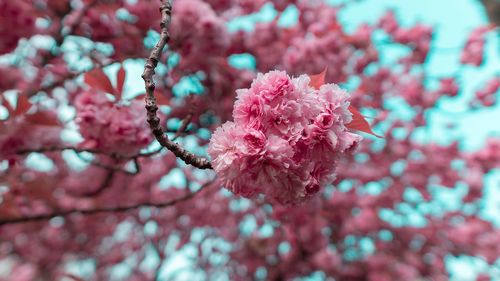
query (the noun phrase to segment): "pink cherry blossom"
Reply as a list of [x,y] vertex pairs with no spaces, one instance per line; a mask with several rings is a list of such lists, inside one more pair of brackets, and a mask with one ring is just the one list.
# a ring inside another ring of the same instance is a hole
[[488,32],[494,29],[493,25],[488,26],[482,26],[473,30],[470,34],[466,42],[461,55],[461,62],[464,64],[469,64],[475,66],[480,66],[483,62],[485,41],[486,39],[485,37]]
[[240,89],[233,113],[235,122],[228,122],[215,131],[210,142],[208,152],[213,160],[215,170],[225,186],[236,194],[251,198],[262,193],[281,203],[298,203],[318,192],[335,178],[335,168],[337,161],[345,153],[352,153],[362,137],[348,131],[344,125],[352,121],[347,93],[334,84],[325,84],[317,91],[309,85],[310,78],[306,75],[291,79],[285,72],[272,71],[265,74],[259,74],[248,89]]
[[140,101],[131,101],[130,105],[117,104],[108,99],[103,92],[87,91],[78,96],[76,103],[77,115],[76,122],[84,139],[82,146],[89,149],[108,150],[120,154],[135,154],[141,149],[147,146],[152,140],[150,133],[143,125],[145,122],[145,117],[142,113],[142,106]]

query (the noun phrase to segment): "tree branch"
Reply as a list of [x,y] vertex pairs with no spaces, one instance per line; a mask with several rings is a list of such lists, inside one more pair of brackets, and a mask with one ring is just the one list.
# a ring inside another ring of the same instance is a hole
[[71,150],[77,153],[87,152],[89,153],[106,155],[119,160],[122,159],[133,159],[137,158],[148,157],[158,154],[163,148],[158,149],[150,152],[140,153],[133,155],[125,155],[114,153],[93,149],[88,149],[69,146],[65,146],[59,147],[55,146],[53,147],[44,147],[36,149],[22,149],[15,152],[15,154],[20,154],[20,155],[32,153],[38,153],[55,152],[67,150]]
[[192,198],[197,194],[211,185],[216,180],[212,180],[202,185],[196,192],[191,192],[183,196],[164,202],[157,203],[151,202],[144,202],[126,206],[107,206],[98,208],[88,209],[74,209],[58,211],[51,213],[32,216],[9,218],[4,218],[0,219],[0,226],[23,223],[31,222],[44,221],[49,220],[56,217],[66,217],[73,214],[90,215],[103,213],[118,212],[125,212],[138,209],[143,207],[164,208],[169,207],[181,202],[188,200]]
[[129,175],[136,175],[141,172],[140,171],[140,165],[136,156],[135,158],[131,157],[131,158],[135,168],[133,171],[129,171],[123,168],[122,166],[126,163],[117,161],[117,160],[124,159],[122,158],[118,158],[111,156],[115,161],[115,163],[113,164],[108,164],[97,161],[93,159],[88,159],[77,153],[77,155],[81,160],[90,164],[94,166],[102,168],[108,170],[118,172]]
[[99,195],[109,186],[110,186],[113,181],[114,176],[115,174],[115,170],[109,169],[108,169],[105,176],[101,183],[96,189],[89,192],[84,193],[83,196],[84,197],[94,197]]
[[160,38],[151,52],[150,56],[147,58],[142,77],[145,83],[146,95],[145,100],[147,112],[147,122],[149,123],[152,133],[160,144],[175,154],[178,158],[182,159],[185,163],[201,169],[212,169],[210,162],[206,158],[199,157],[183,148],[178,144],[169,139],[165,134],[160,125],[160,120],[156,113],[157,113],[158,108],[154,94],[155,86],[153,77],[157,64],[160,59],[162,51],[170,38],[168,31],[168,27],[171,20],[171,12],[172,8],[170,0],[161,0],[160,12],[162,16]]

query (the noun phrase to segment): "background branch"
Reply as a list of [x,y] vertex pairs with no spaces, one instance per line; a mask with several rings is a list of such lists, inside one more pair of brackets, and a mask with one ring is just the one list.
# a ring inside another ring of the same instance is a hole
[[31,216],[19,217],[0,219],[0,226],[12,224],[24,223],[29,222],[44,221],[49,220],[56,217],[66,217],[73,214],[90,215],[103,213],[116,212],[125,212],[145,207],[161,208],[165,208],[190,199],[203,190],[210,186],[216,180],[212,180],[202,185],[197,191],[187,193],[187,194],[177,198],[164,202],[155,203],[153,202],[144,202],[131,205],[123,206],[108,206],[90,209],[72,209],[68,210],[56,211],[51,213]]
[[88,149],[69,146],[65,146],[61,147],[53,146],[55,147],[44,147],[36,149],[24,149],[16,151],[15,154],[23,155],[24,154],[35,153],[58,152],[58,151],[71,150],[77,153],[88,152],[88,153],[101,154],[106,155],[119,160],[122,159],[132,159],[145,157],[149,157],[160,153],[163,148],[161,146],[160,148],[150,152],[138,153],[134,155],[126,155],[108,152],[95,149]]

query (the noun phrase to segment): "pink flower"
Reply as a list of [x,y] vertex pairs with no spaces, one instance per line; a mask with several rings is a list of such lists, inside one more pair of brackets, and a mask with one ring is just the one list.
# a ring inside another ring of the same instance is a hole
[[270,102],[277,98],[283,97],[291,90],[292,86],[291,80],[288,76],[285,71],[271,71],[264,75],[259,73],[257,77],[252,84],[250,90],[255,90],[256,94],[260,96],[267,101]]
[[244,123],[248,124],[248,126],[256,128],[261,125],[261,119],[263,115],[264,111],[264,103],[263,99],[259,96],[255,95],[247,94],[247,90],[238,90],[238,99],[235,104],[233,112],[234,120],[239,123]]
[[247,148],[246,153],[252,155],[257,154],[261,152],[265,147],[266,141],[265,135],[260,131],[256,130],[249,130],[243,137],[243,139],[245,143]]
[[321,188],[333,181],[338,159],[347,153],[352,153],[362,137],[348,131],[345,125],[352,121],[347,93],[334,84],[325,84],[318,91],[310,85],[310,78],[306,75],[291,79],[285,72],[272,71],[266,74],[259,74],[249,89],[239,89],[233,113],[234,122],[227,122],[215,131],[210,142],[208,150],[214,168],[225,187],[238,195],[250,198],[263,194],[271,200],[285,204],[293,204],[301,202],[319,192]]
[[[225,22],[216,14],[212,8],[206,1],[194,0],[186,0],[182,1],[174,1],[173,6],[176,16],[172,17],[171,30],[172,41],[180,43],[174,48],[182,57],[179,67],[183,68],[187,67],[190,71],[194,69],[210,69],[214,62],[213,57],[219,56],[223,55],[229,44],[229,35],[226,29]],[[212,58],[207,61],[207,57]]]
[[439,95],[448,95],[452,97],[458,96],[457,95],[459,91],[459,87],[455,78],[445,78],[440,80],[440,86],[437,91],[438,96]]
[[325,142],[333,149],[335,149],[337,142],[337,137],[335,133],[329,130],[334,125],[335,117],[330,110],[326,110],[328,111],[323,112],[318,115],[314,121],[310,126],[310,132],[307,139],[309,140],[311,144]]
[[143,107],[140,101],[132,101],[129,106],[117,104],[106,98],[105,93],[89,91],[79,95],[76,101],[77,116],[76,122],[84,139],[83,145],[87,148],[100,149],[116,153],[127,155],[137,153],[140,149],[144,148],[153,140],[149,130],[145,125],[146,121],[143,112]]
[[479,66],[483,63],[484,55],[484,50],[486,38],[486,34],[490,31],[496,26],[490,25],[488,26],[482,26],[475,29],[471,32],[466,42],[461,54],[461,63],[465,64],[469,64],[475,66]]
[[299,135],[305,125],[303,121],[306,120],[302,116],[302,105],[298,101],[294,100],[289,100],[269,109],[269,117],[264,124],[268,126],[268,129],[272,129],[276,130],[276,133],[281,134],[289,138],[293,138]]
[[496,104],[497,100],[497,96],[496,94],[500,88],[500,76],[496,75],[498,76],[491,78],[491,80],[485,83],[486,85],[482,88],[476,91],[475,95],[476,99],[476,100],[472,102],[476,104],[478,103],[484,106],[492,106]]

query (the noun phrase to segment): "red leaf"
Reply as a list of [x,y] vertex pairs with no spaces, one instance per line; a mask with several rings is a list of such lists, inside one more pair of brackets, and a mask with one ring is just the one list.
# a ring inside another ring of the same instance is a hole
[[90,86],[90,87],[98,89],[107,93],[114,94],[116,95],[116,91],[113,87],[111,82],[102,69],[96,68],[92,70],[91,71],[84,74],[84,82]]
[[28,111],[31,107],[32,104],[28,101],[28,99],[25,95],[19,94],[18,93],[17,102],[17,103],[15,111],[13,112],[13,116],[18,116],[23,114]]
[[123,91],[123,88],[126,76],[126,73],[122,65],[117,74],[117,92],[118,92],[116,96],[117,96],[117,99],[121,99]]
[[40,111],[33,114],[26,115],[26,120],[31,123],[35,125],[48,126],[60,126],[59,120],[56,118],[58,117],[53,114],[49,113],[45,111]]
[[321,86],[325,84],[325,78],[327,70],[326,66],[325,68],[321,73],[314,75],[309,75],[310,79],[311,79],[310,84],[312,87],[318,90]]
[[352,114],[352,121],[348,124],[346,126],[347,128],[364,132],[373,135],[377,137],[382,138],[382,136],[375,134],[372,130],[370,125],[364,117],[357,109],[352,106],[349,106],[349,110]]
[[157,98],[157,103],[160,105],[166,105],[166,106],[170,105],[170,99],[165,95],[158,91],[156,91],[155,94],[156,100]]
[[[158,105],[166,105],[166,106],[170,105],[170,99],[159,91],[155,91],[155,97]],[[142,93],[134,98],[134,99],[139,100],[143,100],[145,97],[145,93]]]

